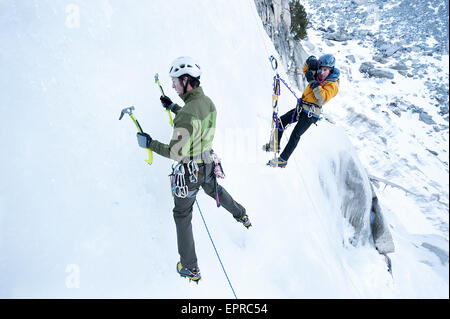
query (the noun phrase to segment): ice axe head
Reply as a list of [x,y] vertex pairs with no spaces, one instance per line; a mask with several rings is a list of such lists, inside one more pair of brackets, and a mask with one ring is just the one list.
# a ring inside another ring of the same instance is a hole
[[160,89],[162,95],[165,96],[163,89],[159,81],[159,77],[157,72],[154,77],[155,81],[155,82],[158,86]]
[[120,121],[124,115],[125,114],[130,114],[131,116],[133,109],[134,111],[134,106],[129,107],[125,108],[121,111],[121,113],[119,119]]

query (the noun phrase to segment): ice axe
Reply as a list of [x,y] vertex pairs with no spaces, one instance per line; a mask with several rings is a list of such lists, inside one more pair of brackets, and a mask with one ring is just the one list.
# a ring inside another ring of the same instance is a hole
[[[130,107],[124,108],[121,112],[119,119],[120,121],[126,113],[127,114],[128,114],[133,121],[137,128],[140,133],[143,133],[143,131],[139,123],[132,112],[135,109],[134,106],[132,106]],[[148,163],[150,166],[152,163],[153,155],[151,150],[149,149],[147,149],[149,153],[149,159],[144,162]]]
[[[163,89],[160,83],[158,73],[156,73],[154,77],[155,79],[155,83],[158,85],[162,95],[165,96]],[[173,123],[172,116],[169,109],[168,108],[167,112],[169,116],[170,121],[169,122],[172,127],[173,125]]]

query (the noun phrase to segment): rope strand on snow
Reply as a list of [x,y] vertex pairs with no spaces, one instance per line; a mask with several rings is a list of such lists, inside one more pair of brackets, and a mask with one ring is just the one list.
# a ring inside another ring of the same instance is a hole
[[222,268],[225,275],[227,279],[229,285],[232,291],[235,298],[236,299],[238,299],[232,285],[230,280],[224,267],[217,250],[215,246],[214,242],[211,236],[208,228],[206,223],[199,205],[197,200],[196,199],[196,204],[199,211],[204,224],[209,237],[214,249]]

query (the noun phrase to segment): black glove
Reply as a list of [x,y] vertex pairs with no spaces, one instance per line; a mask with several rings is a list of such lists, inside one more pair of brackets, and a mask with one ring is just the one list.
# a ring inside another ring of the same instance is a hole
[[172,109],[172,107],[174,104],[169,97],[168,97],[164,95],[163,94],[160,98],[162,105],[165,109]]
[[308,64],[308,69],[313,71],[317,71],[319,68],[319,62],[315,56],[310,56],[306,61],[307,66]]
[[144,133],[137,132],[137,140],[140,147],[145,148],[149,148],[150,144],[152,140],[152,139],[149,134],[142,132]]
[[315,80],[316,74],[316,72],[311,70],[308,70],[305,74],[306,79],[308,83],[310,83]]
[[314,89],[320,85],[320,82],[316,80],[314,80],[310,82],[310,85],[311,89]]

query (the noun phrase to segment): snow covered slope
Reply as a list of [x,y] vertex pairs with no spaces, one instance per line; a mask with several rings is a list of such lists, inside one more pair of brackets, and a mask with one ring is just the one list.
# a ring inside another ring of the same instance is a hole
[[[135,114],[145,131],[161,141],[168,141],[171,134],[167,115],[160,106],[159,93],[153,77],[157,73],[166,92],[172,99],[182,103],[172,90],[167,68],[172,60],[181,55],[190,55],[199,60],[203,69],[202,86],[216,104],[218,113],[215,149],[222,159],[227,177],[222,183],[233,196],[246,207],[254,226],[248,231],[202,192],[197,198],[238,298],[386,298],[393,297],[448,298],[448,259],[441,264],[435,247],[442,247],[442,240],[432,227],[427,228],[428,246],[419,248],[416,228],[423,230],[429,222],[416,212],[405,226],[403,219],[388,211],[387,218],[396,235],[396,253],[392,254],[394,279],[387,273],[384,258],[375,251],[368,229],[370,192],[367,176],[349,139],[342,128],[323,121],[306,133],[286,170],[265,167],[269,156],[259,150],[268,137],[271,115],[272,72],[267,57],[275,52],[260,23],[253,1],[196,1],[195,6],[185,1],[58,1],[6,2],[0,1],[0,84],[1,132],[0,183],[0,297],[7,298],[233,298],[196,208],[193,223],[198,258],[203,278],[198,286],[181,279],[174,270],[178,258],[168,176],[172,162],[155,154],[152,166],[145,164],[146,152],[137,146],[134,123],[126,117],[118,122],[121,109],[134,104]],[[361,210],[363,231],[355,243],[355,231],[343,216],[343,207]],[[349,199],[347,168],[351,166],[361,186],[358,195]],[[285,112],[296,103],[285,89],[280,102],[280,109]]]
[[449,59],[448,46],[448,3],[443,1],[407,1],[397,0],[387,1],[367,0],[334,2],[326,7],[321,1],[309,0],[304,2],[311,20],[309,35],[311,53],[332,52],[340,63],[343,83],[341,93],[327,111],[330,118],[345,127],[370,173],[405,187],[414,195],[412,199],[420,210],[448,240],[448,187],[448,139],[449,133],[448,100]]
[[[411,1],[395,0],[389,1],[367,0],[331,2],[326,5],[321,1],[305,0],[304,4],[311,20],[307,41],[301,43],[308,47],[311,54],[334,53],[340,64],[342,73],[340,94],[326,109],[327,117],[339,126],[343,126],[348,134],[369,174],[381,180],[375,189],[389,221],[403,225],[411,235],[410,239],[419,252],[433,251],[437,257],[431,265],[448,269],[449,207],[449,172],[448,168],[449,140],[448,92],[449,66],[448,35],[448,2],[436,0],[428,1]],[[401,242],[397,227],[392,227],[395,243]]]

